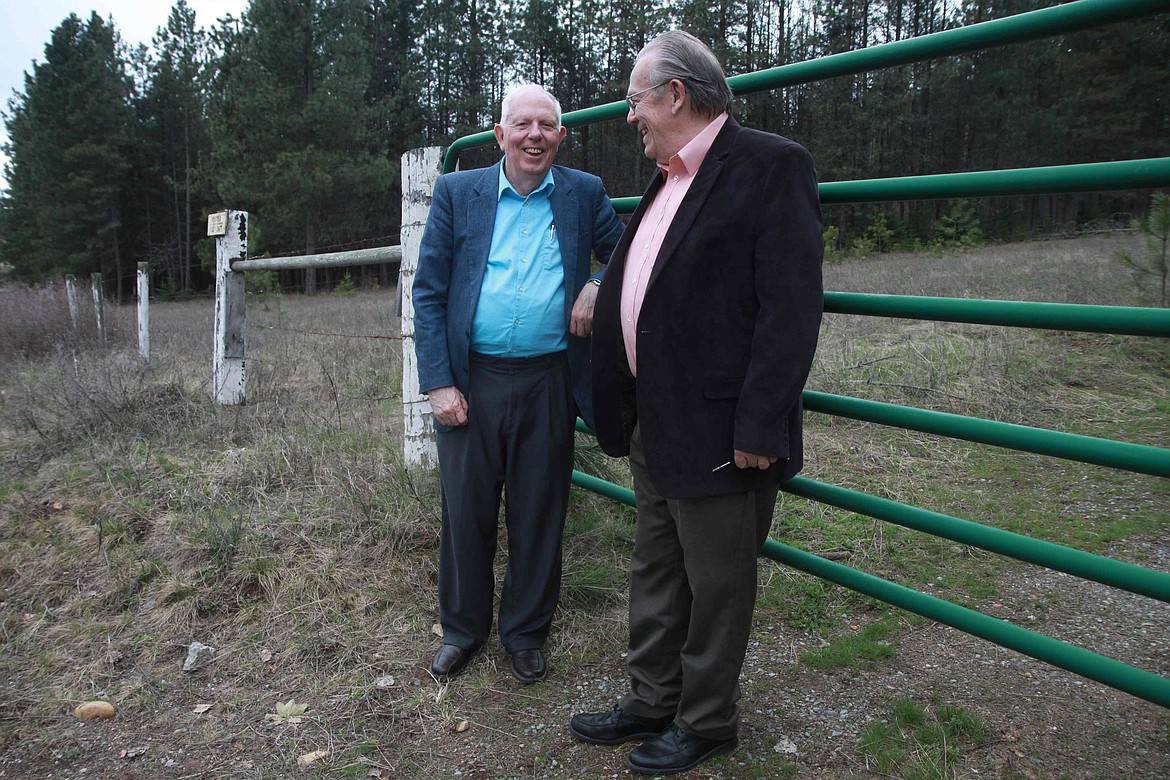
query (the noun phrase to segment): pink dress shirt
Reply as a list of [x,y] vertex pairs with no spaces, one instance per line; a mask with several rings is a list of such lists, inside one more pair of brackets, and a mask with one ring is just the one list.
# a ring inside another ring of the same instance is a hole
[[711,146],[727,119],[727,113],[722,113],[665,163],[659,163],[665,182],[646,209],[627,252],[621,295],[621,313],[624,344],[631,372],[637,376],[636,341],[638,316],[644,299],[646,289],[665,235]]

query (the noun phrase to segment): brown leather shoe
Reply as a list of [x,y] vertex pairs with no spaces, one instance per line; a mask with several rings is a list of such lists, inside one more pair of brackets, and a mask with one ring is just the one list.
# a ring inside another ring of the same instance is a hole
[[619,706],[614,705],[611,712],[578,714],[572,717],[569,728],[573,736],[578,740],[594,744],[612,745],[659,735],[673,723],[674,715],[657,718],[642,718],[625,713]]
[[676,724],[672,724],[664,733],[646,739],[642,745],[630,752],[627,763],[630,769],[639,774],[656,775],[676,774],[687,771],[716,756],[732,751],[737,745],[737,738],[733,736],[725,740],[712,740],[689,734]]
[[430,667],[431,674],[441,682],[445,682],[463,672],[478,652],[481,646],[479,645],[469,648],[463,648],[455,645],[445,644],[434,654]]

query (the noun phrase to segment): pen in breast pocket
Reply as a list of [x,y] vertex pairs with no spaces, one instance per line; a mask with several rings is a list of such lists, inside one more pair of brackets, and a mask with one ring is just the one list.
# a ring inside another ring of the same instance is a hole
[[712,473],[720,470],[730,465],[731,465],[732,461],[728,461],[713,469],[712,468]]

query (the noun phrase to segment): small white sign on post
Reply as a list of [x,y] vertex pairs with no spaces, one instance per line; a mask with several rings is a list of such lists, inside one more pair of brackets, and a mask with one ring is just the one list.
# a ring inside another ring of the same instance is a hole
[[226,235],[228,220],[228,212],[223,212],[208,214],[207,233],[208,237],[218,237]]

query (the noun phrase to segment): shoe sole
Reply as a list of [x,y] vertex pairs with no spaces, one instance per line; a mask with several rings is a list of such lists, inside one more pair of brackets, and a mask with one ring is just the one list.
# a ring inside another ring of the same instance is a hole
[[644,775],[671,775],[686,772],[717,756],[733,752],[738,747],[738,741],[734,740],[723,745],[717,746],[687,765],[665,769],[639,766],[627,757],[627,766],[636,773]]
[[579,732],[570,724],[569,729],[573,737],[577,740],[591,744],[604,745],[617,745],[636,740],[643,740],[661,734],[663,730],[669,727],[669,722],[660,729],[656,731],[649,731],[639,732],[618,738],[606,739],[602,739],[586,735]]

